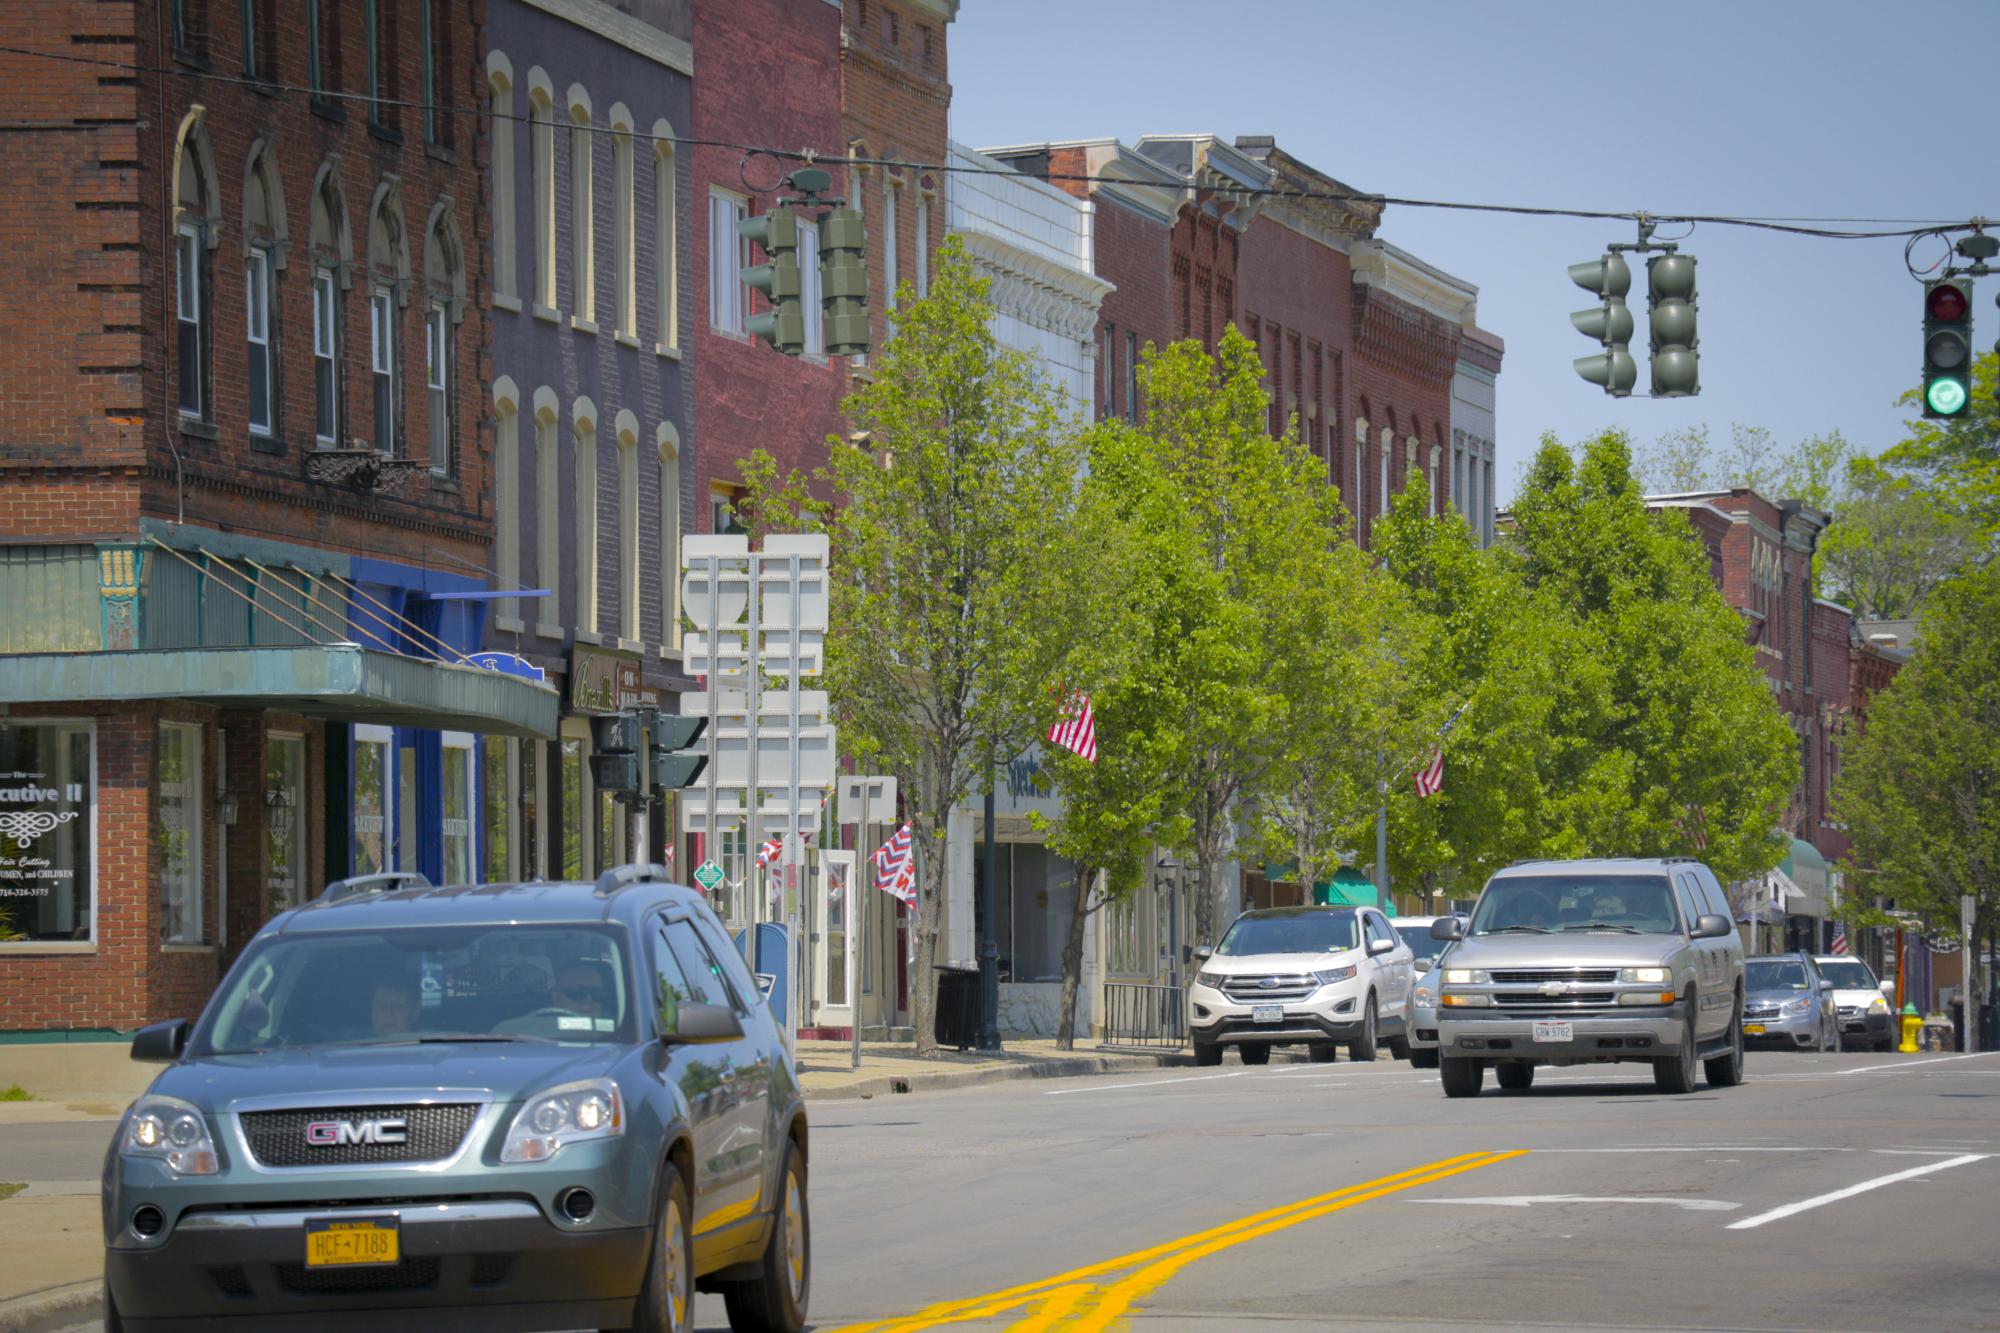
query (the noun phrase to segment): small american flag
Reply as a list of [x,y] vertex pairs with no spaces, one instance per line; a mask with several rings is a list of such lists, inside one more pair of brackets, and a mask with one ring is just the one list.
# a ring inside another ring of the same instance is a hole
[[757,866],[761,868],[769,865],[778,859],[782,852],[783,846],[783,837],[775,836],[764,843],[760,849],[756,859]]
[[876,870],[876,887],[902,900],[914,915],[917,908],[917,901],[911,827],[907,822],[872,855]]
[[1429,797],[1437,795],[1441,791],[1444,766],[1442,751],[1439,749],[1434,751],[1432,758],[1415,776],[1415,789],[1419,797]]
[[1048,732],[1049,741],[1080,756],[1087,762],[1094,763],[1097,757],[1097,747],[1094,728],[1094,716],[1090,697],[1079,692],[1072,694],[1065,706],[1062,718]]
[[1836,955],[1846,955],[1849,951],[1848,939],[1844,931],[1837,929],[1830,946],[1830,953]]

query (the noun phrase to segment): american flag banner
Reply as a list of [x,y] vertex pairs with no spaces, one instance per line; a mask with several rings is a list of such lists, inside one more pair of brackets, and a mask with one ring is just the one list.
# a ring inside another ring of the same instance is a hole
[[1065,705],[1062,718],[1049,730],[1048,738],[1053,744],[1077,754],[1087,762],[1094,763],[1097,757],[1097,746],[1094,728],[1094,716],[1089,695],[1078,692],[1072,694]]
[[783,839],[779,836],[774,836],[768,840],[761,846],[756,859],[756,863],[759,868],[766,867],[778,859],[782,852],[783,846]]
[[914,862],[913,858],[906,860],[891,882],[881,887],[902,901],[913,917],[918,913],[917,893]]
[[1848,939],[1843,929],[1837,929],[1829,948],[1830,953],[1836,955],[1847,955],[1849,951]]
[[1415,776],[1415,789],[1418,796],[1426,798],[1437,795],[1441,791],[1444,766],[1443,752],[1439,749],[1434,751],[1432,758]]
[[872,856],[876,871],[876,887],[893,892],[892,884],[908,868],[913,867],[911,826],[906,822]]

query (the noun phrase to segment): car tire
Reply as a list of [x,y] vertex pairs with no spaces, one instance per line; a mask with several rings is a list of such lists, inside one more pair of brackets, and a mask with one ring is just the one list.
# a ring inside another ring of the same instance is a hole
[[1357,1062],[1373,1062],[1377,1057],[1377,1011],[1375,997],[1371,991],[1365,1004],[1361,1035],[1348,1043],[1350,1059]]
[[1482,1089],[1484,1069],[1480,1060],[1463,1058],[1442,1058],[1440,1062],[1441,1083],[1447,1098],[1477,1097]]
[[1411,1048],[1408,1058],[1412,1067],[1418,1069],[1438,1069],[1440,1062],[1440,1053],[1437,1047]]
[[1891,1053],[1895,1050],[1894,1045],[1890,1040],[1884,1039],[1875,1042],[1873,1048],[1876,1053]]
[[1334,1063],[1337,1059],[1339,1047],[1335,1043],[1313,1043],[1308,1046],[1308,1056],[1311,1063]]
[[1674,1056],[1656,1059],[1652,1062],[1656,1088],[1662,1092],[1678,1095],[1693,1092],[1696,1085],[1696,1033],[1694,1017],[1697,996],[1691,991],[1687,999],[1688,1013],[1684,1026],[1680,1048]]
[[1243,1064],[1254,1066],[1266,1065],[1270,1061],[1272,1048],[1269,1044],[1257,1043],[1247,1043],[1238,1045],[1238,1053]]
[[811,1280],[811,1241],[805,1169],[795,1145],[788,1140],[779,1178],[778,1206],[756,1277],[742,1281],[718,1284],[724,1295],[730,1328],[737,1333],[800,1333],[805,1327]]
[[1735,1004],[1730,1031],[1731,1051],[1703,1062],[1706,1082],[1712,1087],[1721,1088],[1740,1086],[1744,1080],[1744,1056],[1745,1044],[1742,1026],[1742,1004],[1739,996]]
[[661,1214],[655,1226],[647,1272],[629,1333],[686,1333],[694,1328],[693,1309],[695,1296],[690,1195],[684,1175],[670,1162],[662,1168]]
[[1528,1091],[1534,1082],[1535,1066],[1525,1064],[1503,1064],[1496,1067],[1496,1079],[1500,1088],[1506,1091]]
[[1212,1067],[1220,1064],[1222,1060],[1222,1048],[1218,1043],[1195,1040],[1192,1044],[1194,1063],[1200,1067]]
[[1385,1039],[1384,1044],[1393,1060],[1404,1061],[1410,1059],[1411,1049],[1408,1039],[1404,1037],[1390,1037]]

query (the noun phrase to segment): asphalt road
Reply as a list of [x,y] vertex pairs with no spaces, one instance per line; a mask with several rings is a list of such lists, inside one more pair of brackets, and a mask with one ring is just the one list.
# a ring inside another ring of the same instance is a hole
[[[1390,1063],[1188,1069],[816,1105],[813,1120],[814,1324],[819,1330],[958,1329],[1323,1329],[1332,1327],[1911,1330],[2000,1329],[2000,1056],[1769,1055],[1752,1055],[1745,1087],[1663,1097],[1637,1065],[1544,1072],[1531,1091],[1447,1102],[1432,1074]],[[703,1328],[722,1327],[721,1303],[710,1296],[697,1309]]]

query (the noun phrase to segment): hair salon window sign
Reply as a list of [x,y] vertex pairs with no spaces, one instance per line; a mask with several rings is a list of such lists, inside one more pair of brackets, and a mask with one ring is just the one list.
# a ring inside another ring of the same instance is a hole
[[89,723],[28,722],[0,720],[0,943],[88,941],[92,924],[92,803],[95,795],[91,729]]

